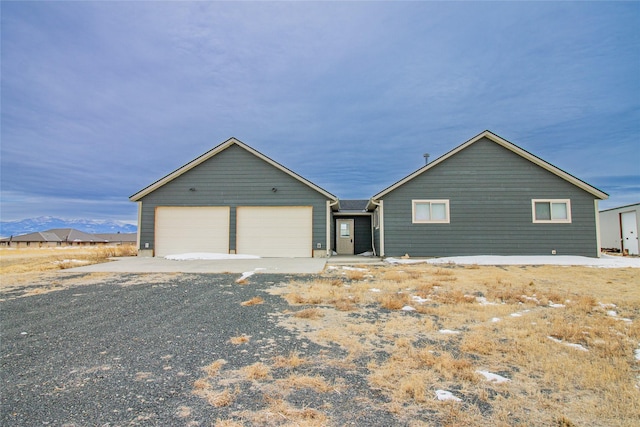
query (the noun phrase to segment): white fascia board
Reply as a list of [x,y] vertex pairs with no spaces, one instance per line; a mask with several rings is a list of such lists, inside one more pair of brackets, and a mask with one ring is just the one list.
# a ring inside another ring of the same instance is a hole
[[[554,174],[602,200],[607,199],[608,195],[605,193],[564,171],[556,167],[536,156],[489,131],[485,131],[476,136],[404,178],[375,195],[370,199],[377,200],[409,181],[468,147],[479,140],[485,137],[515,153],[548,171]],[[368,207],[373,206],[370,200]]]
[[232,145],[235,144],[282,171],[330,199],[336,201],[337,197],[285,167],[233,137],[231,138],[169,174],[138,192],[129,197],[130,201],[138,201],[145,196],[190,170],[228,148]]

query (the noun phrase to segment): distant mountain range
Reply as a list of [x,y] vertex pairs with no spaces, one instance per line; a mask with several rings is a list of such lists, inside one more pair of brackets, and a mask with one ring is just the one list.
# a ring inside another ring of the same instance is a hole
[[60,228],[73,228],[84,232],[93,234],[108,233],[133,233],[137,232],[137,226],[119,221],[105,220],[69,219],[63,219],[46,216],[33,218],[16,221],[0,221],[0,237],[8,237]]

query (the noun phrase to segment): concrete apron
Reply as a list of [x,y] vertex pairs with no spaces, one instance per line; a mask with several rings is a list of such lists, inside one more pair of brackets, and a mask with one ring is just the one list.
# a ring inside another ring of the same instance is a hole
[[159,257],[118,257],[109,262],[61,270],[65,272],[88,272],[131,273],[241,273],[253,271],[257,273],[294,274],[316,274],[322,272],[327,262],[327,258],[276,258],[208,260],[191,260],[179,261],[169,260]]

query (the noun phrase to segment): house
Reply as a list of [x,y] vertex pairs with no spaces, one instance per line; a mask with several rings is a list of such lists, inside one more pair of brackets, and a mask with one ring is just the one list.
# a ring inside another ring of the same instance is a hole
[[639,255],[638,229],[640,231],[640,203],[604,210],[599,212],[600,226],[601,246],[604,250],[608,250],[630,255]]
[[368,203],[367,209],[374,212],[374,240],[377,253],[383,256],[453,256],[486,254],[507,255],[579,255],[593,257],[599,256],[598,201],[606,199],[608,195],[560,169],[490,132],[485,131],[476,136],[373,196]]
[[41,232],[36,232],[0,239],[0,246],[17,248],[28,247],[49,247],[72,246],[116,245],[136,243],[136,234],[132,233],[112,234],[103,235],[87,233],[71,228],[66,228],[62,229],[53,229]]
[[342,200],[235,138],[230,139],[131,196],[130,200],[139,203],[138,238],[139,254],[148,256],[187,252],[217,252],[279,257],[314,257],[371,252],[380,256],[399,256],[407,254],[415,257],[488,254],[519,255],[548,254],[569,254],[595,257],[599,255],[598,201],[607,198],[607,194],[492,133],[485,131],[366,200]]
[[131,196],[130,200],[138,203],[139,220],[138,231],[140,255],[165,256],[172,253],[199,252],[234,253],[276,257],[321,257],[330,255],[332,230],[332,211],[338,209],[338,198],[235,138],[231,138]]
[[97,239],[103,240],[112,246],[129,245],[135,245],[137,242],[137,233],[119,233],[98,233],[94,234]]

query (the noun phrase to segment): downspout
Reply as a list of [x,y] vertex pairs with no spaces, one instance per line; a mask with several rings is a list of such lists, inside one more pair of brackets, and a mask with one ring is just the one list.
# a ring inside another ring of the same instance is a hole
[[601,241],[600,230],[599,209],[599,201],[598,199],[594,199],[595,213],[595,220],[596,238],[597,248],[596,246],[597,253],[597,257],[600,258],[601,256]]
[[[379,257],[385,257],[384,244],[384,211],[383,200],[377,201],[370,199],[371,203],[379,208],[378,220],[380,240],[380,252]],[[373,236],[372,232],[372,240],[374,240]],[[374,251],[375,253],[375,246]]]
[[335,206],[339,203],[339,199],[332,202],[328,199],[326,202],[326,256],[327,258],[331,256],[331,207]]
[[371,245],[374,258],[376,255],[377,257],[377,253],[375,245],[375,226],[374,222],[375,216],[375,210],[371,218]]

